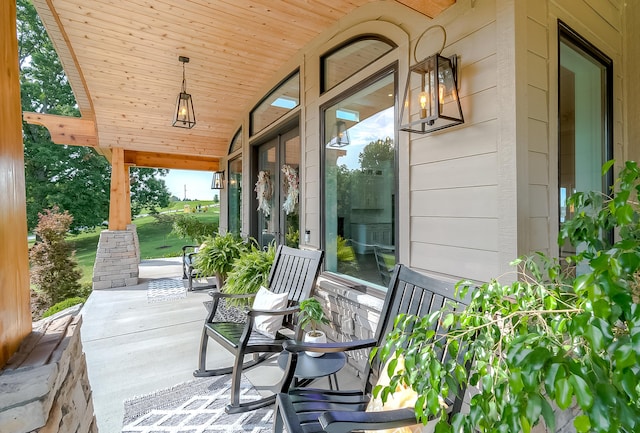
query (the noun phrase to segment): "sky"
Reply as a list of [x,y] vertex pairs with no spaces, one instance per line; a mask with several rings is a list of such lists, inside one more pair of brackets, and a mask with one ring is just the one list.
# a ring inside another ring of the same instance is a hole
[[215,194],[219,195],[219,191],[211,189],[211,185],[213,174],[212,172],[183,170],[176,170],[172,169],[167,176],[163,178],[172,196],[175,196],[182,200],[185,198],[185,185],[186,187],[186,198],[192,200],[212,200]]

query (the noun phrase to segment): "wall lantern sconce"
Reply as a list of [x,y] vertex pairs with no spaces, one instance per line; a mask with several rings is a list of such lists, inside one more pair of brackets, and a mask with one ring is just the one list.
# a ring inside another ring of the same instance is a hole
[[213,173],[213,175],[211,189],[216,189],[220,190],[224,189],[224,171],[218,171]]
[[346,124],[343,120],[337,120],[335,125],[333,129],[332,138],[329,144],[329,147],[344,147],[350,144],[350,140]]
[[[444,32],[444,39],[441,51],[410,67],[404,95],[404,103],[400,115],[400,130],[423,134],[428,133],[464,123],[457,87],[457,55],[447,58],[440,55],[446,43],[446,32],[442,26],[434,26],[426,30],[419,38],[414,49],[414,60],[415,58],[415,49],[426,32],[435,27],[439,27]],[[406,123],[402,123],[406,119]]]
[[179,61],[182,62],[183,72],[182,87],[177,99],[175,117],[172,126],[192,129],[196,122],[192,99],[191,95],[186,90],[185,63],[189,63],[189,57],[179,56]]

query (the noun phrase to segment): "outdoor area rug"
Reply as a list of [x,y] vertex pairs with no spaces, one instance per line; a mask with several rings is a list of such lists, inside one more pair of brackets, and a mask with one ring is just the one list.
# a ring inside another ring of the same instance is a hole
[[182,280],[180,279],[160,279],[156,280],[148,281],[147,298],[148,302],[151,303],[184,298],[187,296],[187,290]]
[[[225,414],[224,409],[230,400],[231,375],[195,379],[139,398],[124,401],[124,416],[122,433],[225,433],[240,432],[267,433],[272,431],[273,405],[268,407],[249,412],[237,414]],[[241,386],[241,402],[259,399],[260,395],[243,375]]]

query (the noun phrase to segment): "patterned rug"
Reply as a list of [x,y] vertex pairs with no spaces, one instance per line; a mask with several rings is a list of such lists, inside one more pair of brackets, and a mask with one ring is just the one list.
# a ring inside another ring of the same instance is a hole
[[[269,433],[272,429],[273,406],[268,407],[245,413],[235,414],[225,414],[224,407],[230,402],[231,375],[215,377],[201,378],[181,384],[140,397],[125,401],[122,433],[227,433],[238,432]],[[244,376],[241,383],[241,402],[252,401],[261,397]]]
[[187,295],[187,289],[181,279],[160,279],[154,280],[148,282],[147,296],[148,302],[151,303],[185,298]]

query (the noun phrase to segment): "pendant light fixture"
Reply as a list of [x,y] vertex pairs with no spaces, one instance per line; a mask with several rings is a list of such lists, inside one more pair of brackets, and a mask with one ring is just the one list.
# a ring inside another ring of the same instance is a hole
[[332,139],[329,144],[329,147],[344,147],[350,144],[350,140],[347,127],[345,122],[341,120],[337,120],[334,126],[332,135]]
[[185,63],[189,63],[189,57],[179,56],[179,60],[182,64],[183,74],[181,91],[178,96],[177,100],[174,120],[172,126],[191,129],[195,126],[196,122],[192,99],[191,95],[186,91]]

